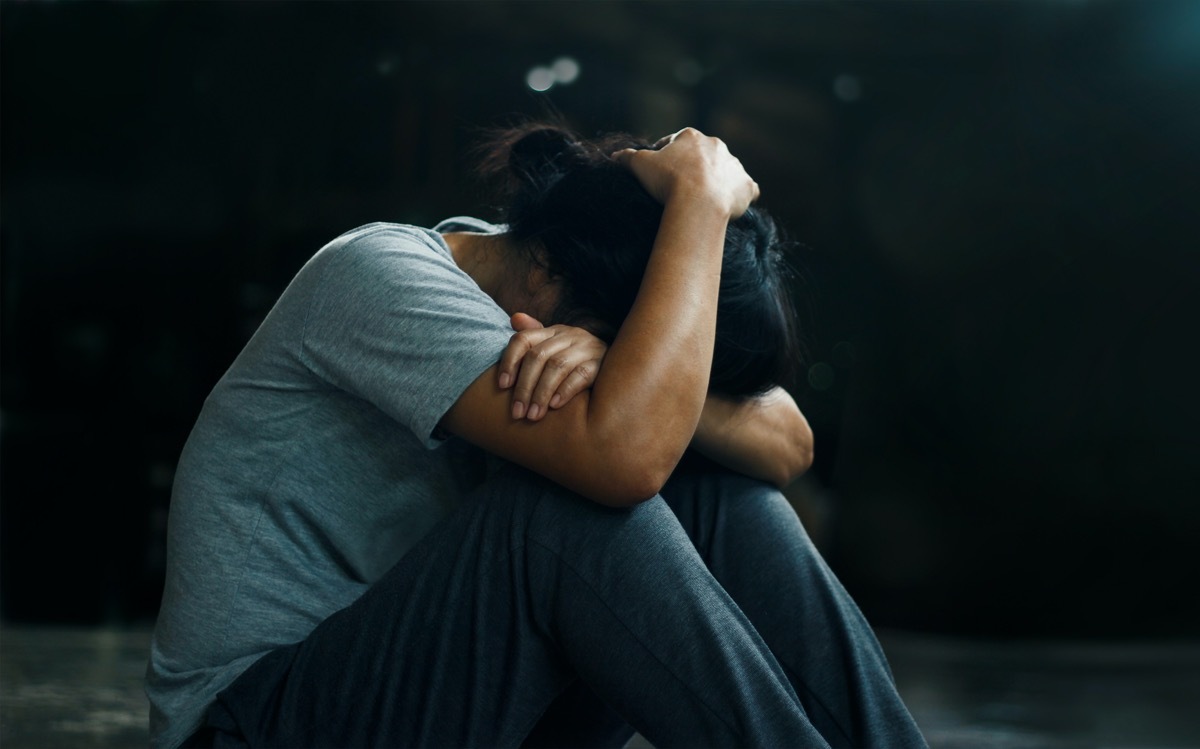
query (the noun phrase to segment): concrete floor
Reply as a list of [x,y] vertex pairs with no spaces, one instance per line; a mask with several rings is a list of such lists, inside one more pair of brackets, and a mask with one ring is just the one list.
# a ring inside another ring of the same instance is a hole
[[[882,637],[901,690],[933,749],[1056,749],[1104,747],[1200,748],[1200,643],[1113,644],[1041,643],[1005,643],[932,637],[886,632]],[[140,686],[149,631],[6,626],[0,629],[0,745],[5,749],[145,747],[147,705]]]
[[1200,748],[1200,642],[1151,643],[995,642],[895,634],[882,638],[900,690],[932,748],[995,749],[1092,749],[1102,747]]
[[150,636],[149,630],[125,630],[6,626],[0,629],[0,745],[3,749],[44,748],[96,749],[144,747],[148,744],[147,722],[148,704],[141,687]]

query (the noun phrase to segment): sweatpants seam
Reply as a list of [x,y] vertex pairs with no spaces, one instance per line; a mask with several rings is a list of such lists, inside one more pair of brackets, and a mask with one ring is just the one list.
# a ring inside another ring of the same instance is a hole
[[528,539],[528,543],[539,546],[552,555],[582,583],[609,613],[646,652],[673,678],[688,691],[692,693],[699,703],[703,706],[733,734],[738,734],[738,731],[694,691],[688,689],[688,683],[671,669],[662,659],[657,656],[608,604],[605,600],[578,570],[574,568],[566,558],[546,545],[534,539]]
[[799,684],[812,698],[814,702],[822,708],[826,714],[841,733],[849,745],[853,745],[853,739],[842,724],[841,722],[812,688],[796,672],[781,661],[779,661],[781,666],[790,676],[794,684]]

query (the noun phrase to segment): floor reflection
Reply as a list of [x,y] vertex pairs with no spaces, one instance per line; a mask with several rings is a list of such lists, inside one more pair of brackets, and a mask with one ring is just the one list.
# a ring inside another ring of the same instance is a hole
[[1195,708],[1200,694],[1200,643],[1137,643],[994,642],[885,633],[882,638],[900,689],[932,747],[994,749],[1022,747],[1056,749],[1075,747],[1200,747],[1200,712]]
[[[1200,713],[1194,708],[1200,692],[1200,643],[1013,643],[945,638],[890,632],[881,636],[901,690],[933,749],[987,749],[1103,747],[1200,748]],[[150,631],[7,626],[0,630],[0,745],[7,749],[73,747],[102,749],[146,746],[146,700],[140,688]]]

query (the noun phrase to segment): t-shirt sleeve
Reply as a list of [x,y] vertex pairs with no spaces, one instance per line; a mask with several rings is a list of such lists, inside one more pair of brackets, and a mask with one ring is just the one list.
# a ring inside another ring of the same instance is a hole
[[304,325],[302,348],[308,367],[333,386],[369,401],[407,428],[430,449],[441,443],[433,436],[439,421],[472,382],[498,359],[512,334],[507,315],[441,249],[431,246],[432,239],[420,229],[390,224],[353,237],[324,251],[320,281]]

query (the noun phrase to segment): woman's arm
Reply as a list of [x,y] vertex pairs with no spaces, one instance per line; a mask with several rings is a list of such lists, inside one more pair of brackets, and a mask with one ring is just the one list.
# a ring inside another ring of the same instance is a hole
[[[756,397],[736,399],[711,394],[706,398],[691,446],[727,468],[771,483],[783,488],[808,469],[813,461],[813,434],[806,419],[790,395],[780,387]],[[590,388],[601,368],[607,348],[603,341],[582,328],[560,325],[547,329],[529,315],[519,313],[512,316],[513,329],[517,331],[499,362],[499,387],[514,390],[514,403],[529,402],[529,411],[513,409],[513,417],[538,421],[551,410],[561,407],[577,394]]]
[[[805,417],[788,392],[778,387],[758,397],[737,399],[708,394],[690,446],[726,467],[784,488],[807,470],[813,461],[813,434]],[[514,390],[514,402],[529,402],[529,414],[514,409],[512,417],[538,421],[551,410],[561,407],[577,394],[590,388],[601,368],[607,348],[606,344],[584,329],[561,325],[548,329],[529,315],[518,313],[511,318],[516,333],[499,361],[499,386]]]
[[808,469],[813,459],[813,434],[806,419],[790,395],[781,388],[775,388],[761,396],[740,401],[710,394],[706,401],[692,444],[695,449],[724,466],[783,488]]
[[451,432],[537,472],[593,500],[612,505],[630,505],[654,495],[667,480],[695,432],[705,400],[712,355],[717,301],[725,228],[730,219],[742,213],[759,192],[756,185],[720,141],[687,128],[658,151],[625,151],[615,155],[664,206],[662,220],[638,295],[607,354],[593,387],[537,423],[512,418],[507,391],[499,388],[495,366],[479,377],[450,409],[441,423]]

